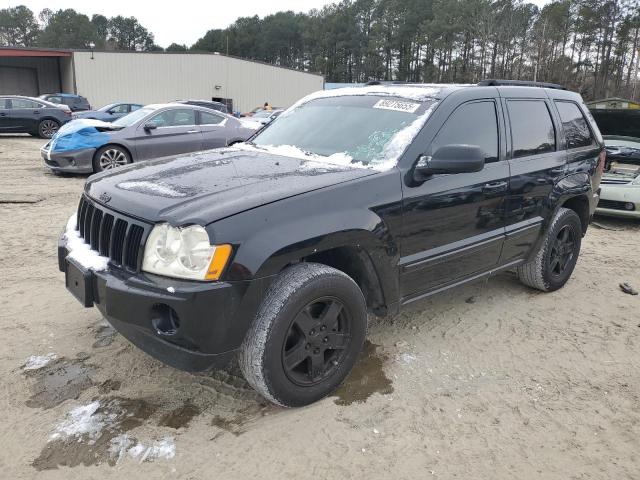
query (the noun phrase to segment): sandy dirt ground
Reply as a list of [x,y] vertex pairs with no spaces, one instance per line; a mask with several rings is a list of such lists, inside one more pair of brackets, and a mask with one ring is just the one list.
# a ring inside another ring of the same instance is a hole
[[8,479],[237,479],[257,478],[426,479],[640,479],[640,296],[626,295],[617,286],[623,280],[640,287],[640,222],[598,219],[601,227],[590,227],[575,273],[564,289],[547,295],[524,287],[508,272],[485,283],[461,288],[419,304],[392,321],[372,320],[368,345],[352,375],[336,394],[307,408],[289,410],[272,407],[258,397],[235,371],[193,376],[165,366],[130,345],[104,322],[96,309],[85,309],[65,290],[63,277],[57,269],[56,239],[67,219],[74,212],[85,177],[56,177],[44,169],[37,150],[43,141],[26,136],[0,137],[0,324],[6,336],[0,348],[0,477]]

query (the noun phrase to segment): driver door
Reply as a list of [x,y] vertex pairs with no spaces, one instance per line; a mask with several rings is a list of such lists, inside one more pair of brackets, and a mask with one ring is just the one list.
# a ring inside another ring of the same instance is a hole
[[[200,129],[196,121],[196,113],[195,109],[179,108],[169,108],[158,113],[149,119],[145,120],[137,126],[135,145],[139,160],[145,160],[202,150],[202,138]],[[149,124],[156,128],[144,129]]]
[[502,118],[498,104],[494,98],[471,101],[461,104],[448,117],[426,151],[432,155],[438,148],[446,145],[463,144],[480,146],[485,153],[485,166],[480,172],[451,174],[433,174],[418,186],[403,186],[403,232],[400,272],[401,295],[406,301],[428,292],[486,272],[497,265],[505,235],[504,207],[508,192],[509,172],[508,162],[504,160],[500,147]]

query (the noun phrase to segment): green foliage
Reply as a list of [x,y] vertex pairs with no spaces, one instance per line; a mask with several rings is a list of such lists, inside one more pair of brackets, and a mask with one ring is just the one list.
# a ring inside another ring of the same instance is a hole
[[43,9],[36,20],[32,11],[23,5],[13,8],[0,9],[0,45],[29,47],[36,46],[51,48],[90,48],[91,43],[98,49],[139,50],[163,50],[154,43],[154,36],[133,17],[118,16],[109,18],[97,13],[90,18],[71,9],[53,11],[47,8]]
[[29,47],[35,45],[39,31],[39,26],[31,10],[24,6],[16,6],[18,7],[0,9],[0,45],[12,45],[25,47]]
[[632,96],[634,79],[638,61],[640,8],[637,0],[558,0],[549,3],[541,10],[533,4],[515,0],[343,0],[307,14],[280,12],[261,19],[255,16],[240,18],[226,29],[210,30],[192,46],[192,50],[213,51],[323,73],[329,82],[364,82],[370,80],[399,80],[403,81],[475,83],[484,78],[506,78],[557,82],[579,91],[588,98],[613,95]]

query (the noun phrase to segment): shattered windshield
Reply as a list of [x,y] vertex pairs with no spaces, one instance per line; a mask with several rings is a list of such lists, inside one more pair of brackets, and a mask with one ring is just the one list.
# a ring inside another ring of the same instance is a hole
[[419,131],[434,104],[434,100],[420,101],[387,96],[365,95],[350,95],[315,99],[279,116],[278,121],[273,123],[254,138],[252,143],[258,147],[285,146],[292,146],[310,154],[325,157],[341,154],[351,161],[374,167],[391,162],[393,167],[398,157]]

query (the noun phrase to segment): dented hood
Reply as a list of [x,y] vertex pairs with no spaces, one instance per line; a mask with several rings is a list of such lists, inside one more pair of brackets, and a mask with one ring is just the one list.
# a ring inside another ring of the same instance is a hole
[[257,151],[253,152],[228,148],[190,154],[176,158],[137,163],[90,177],[85,188],[87,194],[95,200],[114,210],[151,222],[165,221],[177,226],[192,223],[204,225],[249,209],[314,190],[378,173],[369,169],[325,164],[317,161],[294,158]]
[[48,151],[55,152],[77,150],[85,148],[98,148],[108,143],[110,139],[109,132],[122,129],[122,127],[114,125],[110,123],[92,119],[76,119],[62,126],[50,141]]

